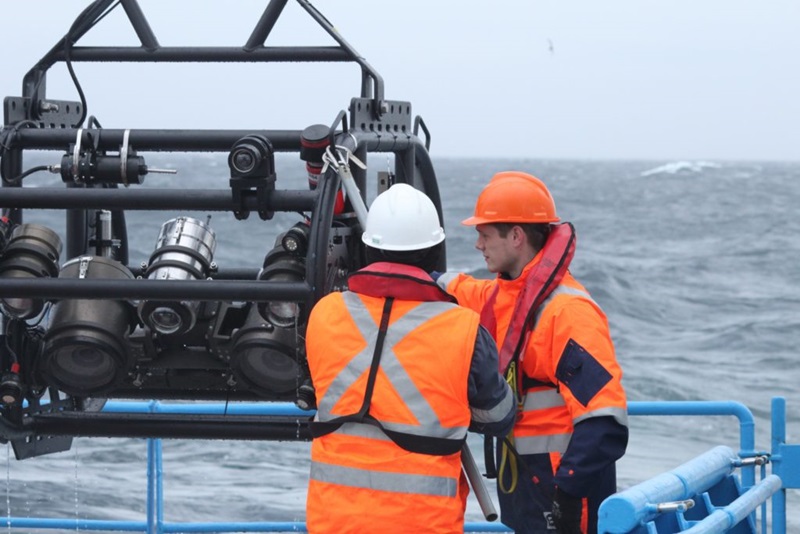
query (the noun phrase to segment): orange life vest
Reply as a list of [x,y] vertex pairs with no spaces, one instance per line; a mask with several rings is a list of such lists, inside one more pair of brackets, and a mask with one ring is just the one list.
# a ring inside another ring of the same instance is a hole
[[[462,479],[460,452],[471,419],[467,396],[468,377],[479,321],[477,313],[457,306],[423,271],[411,267],[376,263],[350,277],[350,292],[328,294],[312,310],[306,334],[307,357],[318,400],[316,421],[323,430],[312,442],[312,460],[307,503],[307,524],[310,532],[463,532],[463,515],[468,489]],[[421,452],[432,443],[450,443],[458,445],[456,452],[443,454],[440,450]],[[383,324],[386,331],[378,364],[372,365]],[[387,315],[387,301],[393,302]]]

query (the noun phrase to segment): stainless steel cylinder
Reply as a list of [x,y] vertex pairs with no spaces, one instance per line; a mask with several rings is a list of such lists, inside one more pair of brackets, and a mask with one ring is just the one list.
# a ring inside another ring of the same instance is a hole
[[215,233],[207,224],[197,219],[189,217],[178,217],[165,222],[162,226],[156,244],[155,250],[151,257],[147,272],[147,279],[202,279],[208,276],[216,244]]

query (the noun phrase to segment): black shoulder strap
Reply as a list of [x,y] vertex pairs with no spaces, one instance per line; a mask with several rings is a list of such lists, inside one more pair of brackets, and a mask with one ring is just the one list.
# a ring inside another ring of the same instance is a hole
[[310,423],[310,432],[315,439],[335,431],[347,422],[368,423],[380,427],[380,423],[368,414],[374,390],[374,386],[380,361],[394,299],[390,297],[385,300],[382,316],[367,382],[364,399],[361,408],[356,413],[338,417],[327,421],[314,421]]

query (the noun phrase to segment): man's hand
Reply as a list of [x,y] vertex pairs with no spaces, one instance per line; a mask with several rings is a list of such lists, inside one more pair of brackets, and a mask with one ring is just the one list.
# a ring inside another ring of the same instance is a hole
[[556,487],[555,492],[552,511],[552,517],[558,534],[582,534],[581,527],[582,500],[565,493]]

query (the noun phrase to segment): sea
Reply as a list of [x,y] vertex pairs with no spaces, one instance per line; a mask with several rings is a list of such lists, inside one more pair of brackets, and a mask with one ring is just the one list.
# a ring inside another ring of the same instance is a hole
[[[624,371],[623,384],[630,400],[739,401],[751,409],[756,421],[756,449],[770,451],[770,400],[777,395],[786,398],[788,442],[800,442],[800,370],[797,347],[800,318],[800,162],[630,160],[466,159],[433,157],[444,211],[449,269],[490,278],[480,253],[474,249],[475,231],[459,222],[471,214],[478,193],[496,171],[521,170],[540,177],[551,188],[560,218],[575,224],[578,248],[570,269],[607,313],[619,361]],[[303,521],[309,462],[309,443],[164,439],[163,443],[165,522]],[[6,445],[6,516],[144,521],[146,504],[146,441],[142,439],[76,438],[70,451],[18,461]],[[739,427],[735,417],[630,417],[631,437],[627,453],[618,464],[618,485],[622,489],[673,468],[720,444],[739,450]],[[209,219],[217,238],[216,262],[222,267],[259,267],[276,234],[289,228],[301,216],[281,213],[268,222],[255,215],[244,221],[216,212]],[[150,168],[177,169],[177,175],[148,173],[143,187],[228,187],[228,170],[224,155],[146,155]],[[131,264],[148,259],[162,223],[180,213],[134,212],[129,215]],[[307,181],[303,164],[296,156],[277,155],[277,189],[302,187]],[[789,532],[800,532],[800,492],[789,490]],[[63,215],[56,211],[26,214],[26,220],[63,228]],[[369,163],[368,200],[377,172],[393,168],[391,158],[374,157]],[[25,179],[27,185],[45,187],[60,184],[59,178],[40,174]],[[468,440],[478,464],[483,465],[482,438],[473,434]],[[483,521],[476,499],[469,499],[467,521]],[[486,482],[494,495],[493,481]]]

